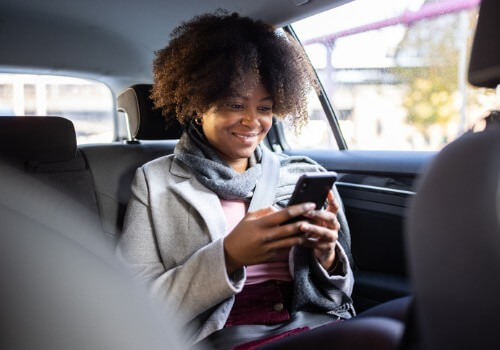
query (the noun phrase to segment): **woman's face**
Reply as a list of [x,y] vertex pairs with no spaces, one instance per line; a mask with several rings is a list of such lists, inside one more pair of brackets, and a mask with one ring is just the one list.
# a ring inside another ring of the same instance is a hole
[[272,125],[272,110],[273,102],[270,95],[262,84],[258,84],[252,91],[237,93],[224,99],[219,107],[214,107],[204,114],[202,127],[205,135],[208,141],[218,152],[223,159],[235,170],[242,173],[247,167],[248,159],[253,153],[258,144],[262,141]]

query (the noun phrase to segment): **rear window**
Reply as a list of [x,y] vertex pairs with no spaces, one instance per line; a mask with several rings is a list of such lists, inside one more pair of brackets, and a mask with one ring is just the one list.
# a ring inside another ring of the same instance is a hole
[[78,144],[92,143],[111,142],[114,136],[113,107],[113,98],[110,89],[104,84],[79,78],[45,75],[9,74],[0,74],[0,116],[60,116],[71,120],[75,127]]

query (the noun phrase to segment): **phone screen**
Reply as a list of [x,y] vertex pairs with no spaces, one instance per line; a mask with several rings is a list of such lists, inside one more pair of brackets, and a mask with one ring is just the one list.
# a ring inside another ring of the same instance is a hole
[[[314,202],[317,210],[321,209],[326,201],[329,190],[331,190],[333,185],[337,178],[337,173],[333,172],[320,172],[316,173],[305,173],[298,179],[293,193],[288,203],[289,206],[306,202]],[[297,217],[284,222],[289,223],[304,219],[303,217]]]

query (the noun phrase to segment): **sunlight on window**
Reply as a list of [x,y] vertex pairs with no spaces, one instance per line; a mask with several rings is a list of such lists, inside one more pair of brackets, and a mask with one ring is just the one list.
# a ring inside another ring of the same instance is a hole
[[371,0],[358,0],[295,23],[293,27],[317,71],[326,92],[338,117],[342,132],[350,149],[425,150],[438,150],[473,126],[493,109],[498,109],[500,102],[494,91],[475,88],[467,84],[467,73],[468,56],[476,23],[479,0],[463,0],[458,3],[452,0],[433,1],[415,0],[383,0],[375,2]]
[[111,142],[114,134],[113,111],[113,101],[111,91],[104,84],[82,79],[69,77],[44,75],[12,74],[0,74],[0,116],[59,116],[64,117],[72,121],[75,127],[78,144],[90,143]]
[[316,93],[311,92],[308,97],[309,121],[307,125],[301,130],[300,134],[297,134],[293,126],[287,120],[283,120],[283,129],[288,145],[293,148],[323,148],[334,149],[338,147],[331,128],[322,108],[322,107]]

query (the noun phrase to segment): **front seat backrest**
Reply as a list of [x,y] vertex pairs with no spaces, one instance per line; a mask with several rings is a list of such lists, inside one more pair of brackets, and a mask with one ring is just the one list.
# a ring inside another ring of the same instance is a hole
[[90,172],[82,155],[78,150],[75,130],[73,124],[70,120],[60,117],[33,116],[15,117],[0,117],[0,155],[13,166],[62,192],[83,204],[89,209],[97,213],[97,204],[94,192],[94,186]]
[[40,116],[18,117],[0,117],[0,154],[9,158],[23,161],[40,162],[61,162],[70,160],[74,158],[77,150],[76,135],[74,127],[71,121],[65,118]]
[[435,159],[421,182],[410,212],[407,230],[407,249],[409,253],[412,280],[415,292],[417,323],[423,349],[500,349],[500,340],[498,336],[498,319],[500,312],[500,210],[500,128],[495,127],[480,133],[469,134],[445,147]]
[[95,214],[83,206],[33,178],[0,162],[0,171],[2,182],[0,189],[0,218],[2,243],[0,247],[0,273],[4,282],[0,291],[0,303],[2,326],[1,349],[49,349],[54,350],[71,349],[75,350],[92,349],[185,349],[176,331],[175,320],[168,311],[150,302],[146,292],[137,286],[114,257],[112,247],[94,230]]

